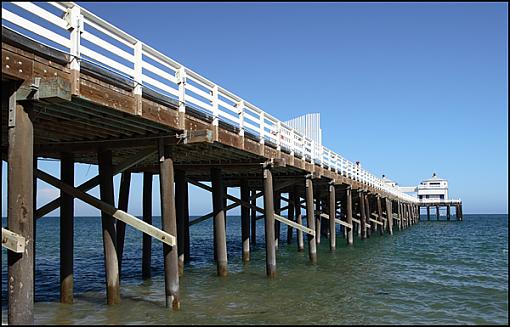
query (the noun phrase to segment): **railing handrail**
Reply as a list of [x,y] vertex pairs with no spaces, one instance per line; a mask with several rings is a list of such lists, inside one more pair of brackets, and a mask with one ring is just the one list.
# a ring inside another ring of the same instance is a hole
[[[70,35],[67,40],[51,30],[41,26],[2,7],[3,20],[23,28],[37,26],[30,31],[67,49],[70,54],[80,59],[93,60],[128,77],[135,82],[135,92],[141,93],[141,86],[160,90],[179,100],[179,111],[185,111],[186,105],[192,105],[210,113],[214,116],[213,124],[217,124],[217,119],[224,118],[239,124],[241,136],[247,128],[259,134],[260,144],[267,139],[276,144],[277,148],[286,147],[294,154],[298,152],[310,161],[371,186],[405,200],[418,203],[418,199],[402,192],[398,188],[387,185],[383,180],[324,146],[318,146],[315,142],[245,99],[224,88],[174,60],[82,7],[72,2],[57,2],[47,3],[62,12],[62,16],[56,19],[54,14],[33,3],[26,5],[10,2],[18,7],[54,24],[61,29],[66,27]],[[88,26],[128,47],[127,51],[103,39],[91,32],[87,31]],[[101,53],[82,45],[81,39],[89,42],[102,49]],[[80,70],[79,60],[71,64],[71,69]],[[111,58],[112,54],[122,58],[128,65]],[[173,75],[163,69],[169,69],[175,71]],[[152,74],[144,73],[144,69]],[[155,63],[148,62],[147,58]],[[163,68],[158,68],[156,63]]]

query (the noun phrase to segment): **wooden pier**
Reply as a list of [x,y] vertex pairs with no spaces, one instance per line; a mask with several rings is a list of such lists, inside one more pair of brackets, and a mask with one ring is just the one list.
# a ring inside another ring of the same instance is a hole
[[[333,252],[340,236],[345,235],[345,242],[351,246],[355,237],[366,239],[377,234],[392,234],[419,222],[419,203],[415,198],[385,185],[381,180],[325,147],[317,149],[312,142],[260,109],[177,63],[73,3],[60,2],[50,4],[63,12],[58,16],[31,3],[11,4],[47,20],[58,28],[68,31],[69,37],[65,38],[24,18],[3,8],[2,17],[14,25],[39,31],[39,36],[67,46],[67,51],[58,51],[42,42],[32,39],[2,25],[2,159],[8,162],[8,227],[2,230],[2,245],[8,248],[8,324],[33,324],[35,222],[60,206],[61,303],[73,303],[73,199],[78,198],[101,211],[106,279],[107,303],[112,306],[120,302],[120,281],[126,223],[143,232],[143,278],[151,278],[150,264],[151,254],[151,238],[163,242],[166,306],[175,310],[180,308],[179,277],[183,275],[191,254],[189,230],[195,224],[213,218],[214,251],[218,277],[228,276],[229,257],[227,252],[225,226],[225,211],[241,205],[242,261],[250,261],[250,249],[255,242],[255,221],[265,219],[266,275],[274,279],[278,270],[278,249],[284,242],[279,233],[283,227],[297,231],[295,239],[288,232],[287,244],[296,243],[296,251],[307,250],[311,264],[320,264],[316,243],[327,240]],[[190,221],[188,190],[189,183],[210,192],[213,200],[213,212]],[[128,198],[132,173],[143,173],[143,219],[129,215]],[[37,177],[62,191],[59,198],[41,207],[34,207],[34,182]],[[161,204],[161,230],[152,225],[152,177],[159,173]],[[74,163],[98,164],[99,174],[78,186],[74,186]],[[61,161],[61,175],[59,180],[32,165],[37,158],[53,158]],[[91,33],[89,25],[108,36],[131,46],[131,55]],[[107,52],[126,57],[134,64],[129,69],[107,56]],[[114,200],[113,176],[122,174],[117,209]],[[103,48],[106,52],[95,52],[81,44],[79,40],[87,40]],[[100,199],[89,195],[86,191],[100,185]],[[240,198],[227,194],[226,189],[240,187]],[[255,200],[263,196],[264,207],[258,207]],[[175,70],[175,76],[165,72],[162,67]],[[159,80],[149,76],[146,71],[158,74]],[[227,206],[227,199],[234,202]]]

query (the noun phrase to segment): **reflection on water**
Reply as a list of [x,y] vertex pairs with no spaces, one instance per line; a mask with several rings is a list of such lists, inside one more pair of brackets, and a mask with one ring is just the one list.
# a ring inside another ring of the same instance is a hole
[[[165,309],[162,252],[161,242],[153,241],[153,279],[141,281],[141,234],[128,227],[121,285],[122,303],[116,306],[106,306],[100,218],[82,217],[75,220],[75,302],[72,306],[59,304],[59,278],[58,219],[49,217],[38,221],[35,322],[41,324],[180,324],[188,323],[211,324],[438,324],[505,324],[508,320],[508,215],[466,215],[464,222],[423,222],[418,225],[390,236],[372,236],[367,242],[356,239],[353,247],[347,247],[338,232],[337,251],[331,254],[327,238],[318,247],[318,266],[309,265],[306,252],[296,252],[296,244],[286,245],[286,228],[282,228],[282,240],[277,255],[278,278],[269,281],[265,275],[265,258],[263,220],[258,221],[258,244],[252,252],[252,262],[243,265],[241,258],[240,222],[238,217],[228,217],[227,236],[229,263],[229,277],[217,278],[212,251],[212,228],[210,220],[191,227],[191,261],[180,280],[182,311],[172,312]],[[2,251],[2,320],[6,322],[6,251]]]

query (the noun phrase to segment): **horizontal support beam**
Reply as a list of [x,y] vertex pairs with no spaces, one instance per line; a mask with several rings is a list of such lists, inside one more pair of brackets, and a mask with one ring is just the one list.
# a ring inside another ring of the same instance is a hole
[[38,169],[34,173],[36,177],[55,187],[60,189],[64,192],[69,194],[108,214],[117,219],[122,221],[138,230],[155,238],[173,247],[176,243],[176,237],[165,232],[151,225],[136,217],[116,208],[115,207],[63,182],[56,178]]
[[25,249],[25,246],[26,242],[24,237],[5,228],[2,228],[2,247],[6,248],[11,251],[17,253],[24,253]]
[[360,220],[353,218],[352,217],[352,221],[356,223],[360,224]]
[[312,229],[299,224],[281,216],[276,214],[274,214],[274,218],[277,220],[294,228],[302,231],[308,234],[315,236],[315,231]]

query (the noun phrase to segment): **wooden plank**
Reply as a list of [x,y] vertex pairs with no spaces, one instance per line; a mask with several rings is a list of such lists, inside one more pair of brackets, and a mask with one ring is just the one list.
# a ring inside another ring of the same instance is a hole
[[[339,219],[335,218],[335,223],[339,224],[348,228],[352,228],[352,225]],[[329,220],[329,215],[322,212],[320,216]],[[356,222],[358,220],[353,219],[353,221],[355,221]]]
[[288,219],[276,214],[274,214],[274,218],[281,222],[282,222],[292,227],[302,231],[311,235],[315,236],[315,231],[312,229],[296,223]]
[[13,252],[18,253],[24,253],[25,247],[25,239],[24,237],[5,228],[2,228],[2,246]]
[[60,189],[89,204],[98,209],[106,212],[115,218],[122,221],[138,230],[155,238],[173,247],[176,243],[176,238],[172,235],[165,232],[153,226],[146,223],[141,220],[98,199],[74,187],[67,185],[56,178],[38,169],[34,173],[37,177],[49,184]]
[[383,223],[374,219],[370,218],[370,222],[371,220],[374,224],[375,223],[379,225],[383,225]]

